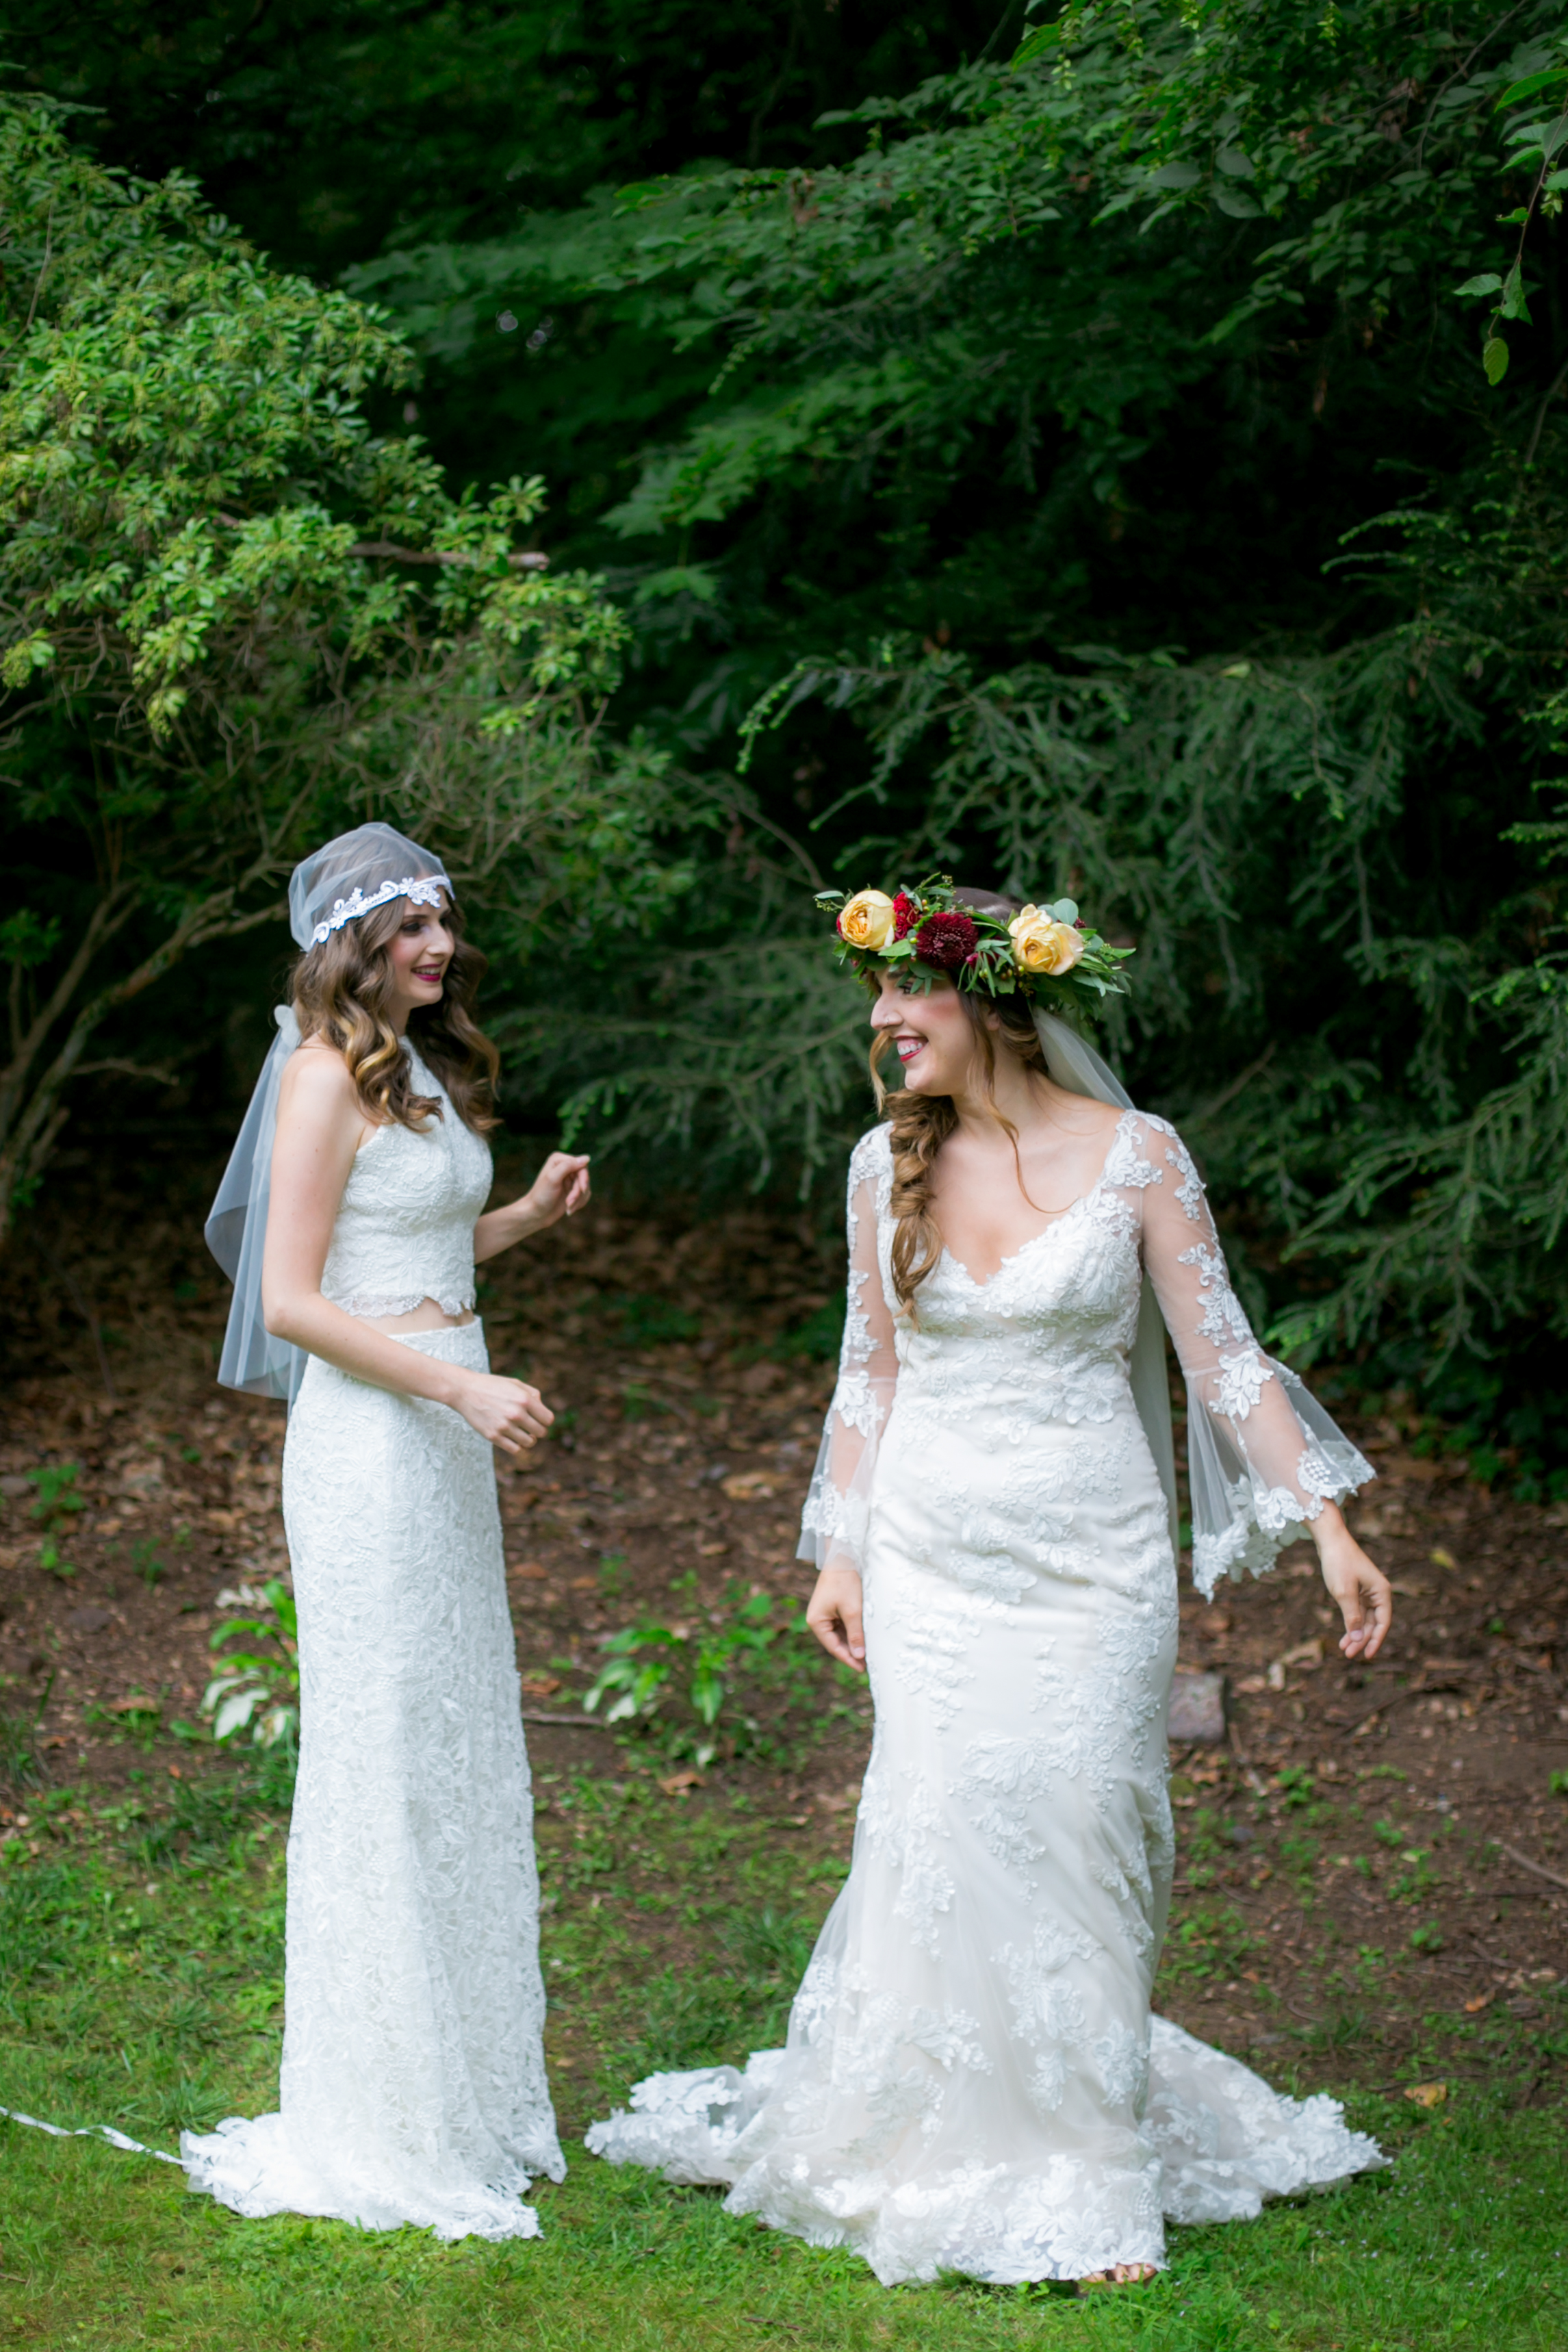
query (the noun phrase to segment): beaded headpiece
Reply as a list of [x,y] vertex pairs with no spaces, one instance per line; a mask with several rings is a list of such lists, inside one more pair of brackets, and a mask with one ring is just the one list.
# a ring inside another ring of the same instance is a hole
[[441,860],[386,823],[372,820],[323,845],[297,866],[289,886],[289,921],[295,940],[303,950],[320,945],[346,925],[402,897],[417,905],[439,908],[444,891],[450,899],[455,894]]

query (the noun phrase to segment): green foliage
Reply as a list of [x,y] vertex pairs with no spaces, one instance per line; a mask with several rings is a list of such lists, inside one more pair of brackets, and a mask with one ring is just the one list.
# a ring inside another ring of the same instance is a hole
[[152,1538],[139,1538],[131,1544],[131,1561],[133,1572],[151,1589],[156,1586],[166,1571],[155,1541]]
[[68,1523],[69,1515],[81,1511],[86,1506],[86,1498],[76,1489],[80,1466],[74,1463],[41,1466],[23,1475],[36,1489],[35,1500],[28,1507],[28,1517],[50,1529]]
[[27,1516],[41,1523],[43,1532],[38,1555],[41,1566],[48,1572],[67,1579],[76,1572],[74,1566],[62,1557],[60,1540],[70,1525],[70,1516],[85,1508],[85,1498],[77,1490],[78,1465],[69,1463],[46,1466],[23,1474],[37,1491]]
[[[806,1186],[831,1175],[866,1112],[861,1008],[805,911],[810,892],[933,867],[1075,902],[1134,958],[1133,997],[1103,1031],[1135,1094],[1181,1120],[1201,1152],[1249,1303],[1285,1346],[1355,1352],[1368,1379],[1448,1392],[1499,1357],[1509,1386],[1453,1411],[1470,1457],[1551,1492],[1568,1311],[1563,1263],[1559,834],[1538,794],[1562,775],[1563,547],[1568,541],[1562,138],[1568,63],[1560,10],[1151,0],[994,15],[709,11],[393,10],[294,0],[247,23],[204,11],[167,57],[134,6],[63,34],[25,5],[10,50],[63,96],[116,91],[113,119],[82,127],[109,153],[198,164],[250,227],[397,314],[425,374],[380,315],[263,271],[283,348],[363,352],[345,456],[303,392],[287,531],[382,530],[370,476],[424,480],[415,423],[475,486],[549,465],[555,504],[485,541],[604,575],[617,609],[620,743],[595,738],[598,686],[536,715],[559,792],[536,770],[538,823],[497,832],[479,729],[489,707],[386,632],[354,667],[351,618],[399,583],[423,632],[455,578],[368,562],[331,643],[355,691],[389,658],[430,730],[389,688],[358,766],[307,692],[288,772],[368,807],[395,772],[447,846],[484,805],[470,886],[492,950],[512,1105],[553,1111],[641,1184]],[[60,972],[87,919],[81,845],[0,929],[22,999]],[[147,624],[147,662],[206,624],[183,573]],[[46,614],[6,642],[26,692],[55,691]],[[223,634],[231,535],[191,513]],[[764,718],[747,789],[724,772]]]
[[[1420,1378],[1511,1333],[1530,1346],[1568,1337],[1563,1255],[1562,1024],[1552,932],[1561,884],[1520,858],[1550,845],[1529,806],[1558,761],[1567,443],[1553,408],[1568,362],[1560,292],[1531,312],[1530,271],[1560,279],[1559,122],[1521,110],[1568,74],[1557,11],[1412,19],[1405,11],[1145,4],[1069,8],[1000,60],[861,107],[862,153],[814,173],[690,170],[499,245],[401,252],[370,273],[452,357],[464,275],[627,306],[645,336],[708,358],[711,378],[601,521],[652,568],[622,573],[642,644],[689,690],[674,722],[684,743],[720,740],[754,685],[764,811],[804,805],[837,874],[852,886],[937,862],[1038,899],[1066,891],[1138,952],[1133,1003],[1108,1031],[1135,1087],[1189,1127],[1219,1194],[1271,1236],[1246,1282],[1285,1346],[1372,1348],[1413,1324]],[[742,1134],[754,1169],[828,1159],[853,1115],[850,1023],[825,1035],[803,942],[764,890],[737,928],[768,941],[761,970],[672,955],[658,982],[673,1017],[633,1030],[632,1054],[569,1096],[580,1131],[710,1150]],[[1493,290],[1508,315],[1513,372],[1482,419],[1472,299]],[[703,593],[677,648],[651,618],[664,591],[687,599],[700,570]],[[1500,270],[1497,187],[1521,192]]]
[[44,1700],[28,1714],[0,1706],[0,1785],[17,1790],[42,1785],[47,1777],[39,1738],[39,1726],[48,1693],[46,1689]]
[[[683,1711],[665,1717],[661,1727],[673,1753],[690,1753],[701,1768],[719,1753],[716,1727],[727,1698],[745,1677],[782,1689],[801,1699],[810,1696],[815,1656],[800,1646],[810,1640],[800,1607],[779,1609],[771,1596],[759,1592],[744,1598],[733,1588],[719,1609],[700,1612],[697,1623],[670,1623],[648,1614],[606,1639],[605,1663],[583,1700],[584,1710],[594,1713],[606,1699],[606,1722],[648,1722],[674,1697],[683,1696],[700,1729],[694,1732]],[[743,1736],[756,1725],[742,1724]]]
[[755,851],[744,867],[738,856],[703,877],[700,925],[680,920],[638,953],[634,968],[597,956],[576,967],[574,1018],[565,1024],[541,991],[501,1013],[492,1025],[506,1048],[510,1087],[517,1097],[559,1103],[566,1142],[612,1156],[624,1181],[668,1185],[679,1178],[692,1195],[711,1200],[772,1182],[806,1187],[830,1167],[836,1179],[843,1152],[863,1123],[868,1102],[863,1063],[864,1001],[835,971],[808,897],[784,868]]
[[[914,18],[889,0],[800,14],[776,0],[740,0],[720,12],[692,0],[517,5],[511,0],[469,0],[461,8],[377,0],[277,0],[258,14],[233,0],[201,0],[182,13],[177,41],[152,0],[84,0],[67,23],[41,0],[14,0],[6,11],[5,58],[55,97],[80,104],[79,130],[104,159],[146,171],[149,157],[177,154],[272,253],[323,279],[387,240],[488,234],[543,207],[573,203],[594,185],[681,165],[692,152],[756,162],[844,145],[812,127],[824,110],[953,64],[1009,28],[993,11],[937,0]],[[520,362],[526,336],[493,329],[501,351]]]
[[0,100],[0,198],[9,242],[0,318],[0,736],[7,757],[0,828],[21,909],[6,920],[11,965],[9,1065],[0,1071],[0,1229],[13,1197],[36,1184],[97,1031],[201,944],[278,919],[277,883],[308,842],[379,806],[440,841],[462,886],[491,906],[499,944],[523,954],[561,907],[643,920],[687,878],[653,852],[667,762],[634,746],[608,766],[596,761],[595,733],[625,630],[589,577],[547,574],[540,555],[518,545],[543,502],[537,478],[455,500],[418,440],[375,436],[360,404],[371,386],[407,379],[410,355],[384,321],[350,299],[269,271],[179,174],[153,186],[103,171],[73,148],[47,104]]
[[[246,1590],[231,1599],[266,1601],[268,1615],[231,1619],[214,1630],[209,1647],[221,1666],[208,1683],[201,1703],[201,1714],[212,1720],[214,1738],[220,1743],[248,1727],[253,1743],[264,1748],[298,1748],[299,1689],[298,1612],[294,1600],[281,1579],[271,1579],[256,1596]],[[231,1642],[247,1640],[260,1647],[231,1649]]]

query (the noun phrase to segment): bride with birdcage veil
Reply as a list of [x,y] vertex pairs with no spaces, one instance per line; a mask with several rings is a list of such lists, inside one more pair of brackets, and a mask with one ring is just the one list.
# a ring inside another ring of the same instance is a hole
[[473,1018],[483,960],[466,941],[443,864],[388,825],[370,823],[328,844],[295,869],[288,908],[299,955],[275,1041],[208,1223],[208,1242],[236,1286],[218,1377],[231,1387],[290,1400],[282,1491],[299,1634],[301,1753],[287,1853],[286,2013],[279,2111],[182,2139],[190,2182],[246,2216],[291,2210],[388,2228],[415,2222],[446,2238],[535,2235],[529,2178],[564,2174],[546,2076],[531,1801],[497,1499],[495,1455],[536,1443],[552,1418],[535,1391],[491,1372],[475,1306],[475,1263],[551,1224],[588,1198],[587,1160],[555,1152],[524,1198],[487,1213],[495,1053]]
[[1176,1486],[1165,1342],[1167,1328],[1188,1381],[1187,1445],[1196,1582],[1260,1573],[1299,1536],[1314,1538],[1352,1658],[1374,1655],[1390,1622],[1389,1586],[1353,1539],[1334,1503],[1373,1473],[1298,1380],[1259,1349],[1230,1285],[1197,1169],[1173,1127],[1137,1109],[1078,1029],[1122,980],[1119,951],[1082,922],[1072,903],[1025,908],[936,878],[914,890],[826,894],[842,960],[867,982],[878,1054],[895,1054],[904,1082],[850,1160],[848,1308],[840,1375],[805,1515],[801,1552],[821,1569],[808,1620],[832,1655],[870,1676],[876,1722],[848,1876],[795,2000],[787,2046],[733,2064],[649,2077],[587,2140],[601,2156],[728,2187],[728,2206],[818,2244],[854,2248],[887,2284],[956,2272],[998,2284],[1058,2278],[1123,2286],[1164,2264],[1164,2224],[1255,2215],[1262,2200],[1382,2161],[1326,2096],[1296,2102],[1150,2011],[1174,1865],[1165,1727],[1176,1648]]

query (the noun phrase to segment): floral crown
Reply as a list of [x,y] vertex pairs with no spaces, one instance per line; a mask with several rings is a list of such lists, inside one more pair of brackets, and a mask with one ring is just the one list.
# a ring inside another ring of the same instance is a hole
[[1119,964],[1135,950],[1110,945],[1081,919],[1075,902],[1064,898],[1045,908],[1029,904],[1009,919],[988,913],[960,899],[950,877],[939,874],[890,896],[876,888],[818,893],[816,904],[835,916],[840,961],[871,981],[883,969],[897,971],[902,981],[927,991],[937,974],[946,974],[960,989],[983,991],[994,997],[1020,992],[1034,1001],[1089,1008],[1107,995],[1127,993]]

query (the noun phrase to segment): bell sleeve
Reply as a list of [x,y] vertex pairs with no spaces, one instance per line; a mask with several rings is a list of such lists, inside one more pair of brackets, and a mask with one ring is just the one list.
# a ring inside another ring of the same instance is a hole
[[847,1213],[848,1260],[846,1313],[838,1378],[803,1514],[798,1557],[813,1560],[818,1569],[850,1568],[863,1572],[865,1539],[878,1441],[893,1402],[898,1370],[894,1312],[884,1287],[878,1246],[878,1201],[891,1179],[884,1130],[875,1130],[857,1145],[850,1168]]
[[1155,1178],[1142,1192],[1144,1259],[1186,1379],[1188,1397],[1187,1444],[1195,1585],[1208,1597],[1222,1579],[1264,1574],[1282,1549],[1306,1533],[1326,1502],[1352,1493],[1376,1475],[1295,1373],[1260,1350],[1231,1284],[1201,1180],[1181,1138],[1165,1121],[1146,1118],[1146,1163]]

